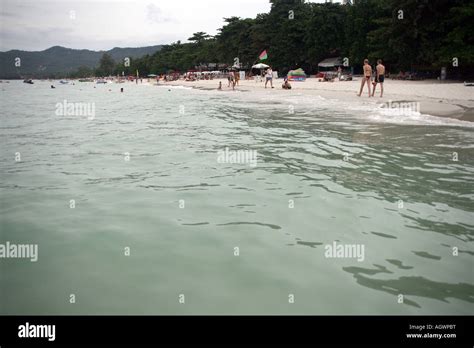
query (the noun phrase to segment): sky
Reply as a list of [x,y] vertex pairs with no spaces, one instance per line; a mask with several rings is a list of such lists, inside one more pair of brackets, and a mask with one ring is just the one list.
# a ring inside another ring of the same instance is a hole
[[[0,51],[15,49],[34,51],[43,50],[56,45],[77,49],[108,50],[114,47],[137,47],[171,43],[180,40],[184,43],[194,32],[203,31],[213,35],[217,34],[217,29],[224,25],[223,18],[235,16],[245,18],[254,18],[259,13],[267,13],[270,9],[269,0],[81,0],[0,0]],[[317,0],[311,2],[325,2],[322,0]]]

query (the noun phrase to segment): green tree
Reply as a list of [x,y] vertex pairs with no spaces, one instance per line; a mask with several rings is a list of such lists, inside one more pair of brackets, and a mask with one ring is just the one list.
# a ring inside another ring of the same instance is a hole
[[[454,76],[460,78],[464,77],[469,78],[474,78],[474,2],[466,0],[458,0],[449,10],[446,14],[447,18],[445,22],[447,33],[441,43],[436,52],[439,58],[439,65],[447,66]],[[455,57],[458,61],[458,66],[453,66]]]
[[70,77],[73,78],[82,78],[93,77],[94,75],[94,73],[93,69],[90,68],[85,66],[81,66],[74,72],[70,74]]
[[115,67],[115,62],[109,54],[105,53],[104,53],[99,62],[99,66],[97,70],[96,71],[96,75],[99,76],[108,76],[112,74],[113,74]]
[[[131,70],[138,69],[142,72],[165,73],[170,70],[185,71],[203,63],[222,63],[233,64],[235,57],[246,67],[256,62],[259,53],[266,49],[269,57],[265,62],[284,75],[289,69],[303,67],[308,74],[317,71],[317,64],[325,58],[340,56],[349,58],[349,62],[359,73],[364,58],[369,58],[373,65],[378,57],[388,63],[388,68],[438,71],[440,66],[448,66],[460,76],[468,76],[473,73],[474,63],[474,20],[474,3],[470,0],[357,0],[344,5],[337,3],[312,3],[301,0],[270,0],[271,8],[270,13],[258,14],[255,19],[234,17],[224,19],[225,23],[214,38],[203,32],[194,33],[187,43],[176,42],[165,46],[154,55],[134,60]],[[459,58],[459,68],[452,68],[451,63],[454,57]]]
[[197,43],[200,43],[210,38],[210,36],[204,32],[195,32],[192,37],[188,38],[189,41]]

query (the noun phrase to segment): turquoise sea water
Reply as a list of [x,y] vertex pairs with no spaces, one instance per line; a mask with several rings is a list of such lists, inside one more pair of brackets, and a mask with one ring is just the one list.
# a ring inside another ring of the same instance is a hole
[[[50,89],[48,81],[27,85],[17,81],[1,85],[0,242],[39,244],[38,262],[21,259],[0,259],[0,314],[471,314],[474,310],[474,128],[469,124],[417,115],[408,118],[386,117],[374,110],[353,107],[322,98],[310,100],[294,91],[284,97],[268,89],[264,95],[247,92],[221,92],[127,84],[95,85],[91,83],[78,83]],[[364,259],[325,257],[325,249],[333,243],[364,245]],[[226,150],[257,151],[256,166],[218,161],[219,152]],[[94,119],[79,115],[56,115],[57,103],[94,103]],[[70,303],[70,294],[75,294],[75,303]]]

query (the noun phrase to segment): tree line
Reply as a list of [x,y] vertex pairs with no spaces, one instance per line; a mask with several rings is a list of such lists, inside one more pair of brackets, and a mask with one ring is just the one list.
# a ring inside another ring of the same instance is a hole
[[407,71],[423,72],[434,77],[442,67],[447,67],[449,78],[461,78],[474,77],[474,0],[356,0],[340,3],[310,3],[303,0],[270,0],[271,8],[269,13],[259,14],[254,18],[225,17],[225,24],[214,37],[202,32],[197,32],[184,43],[179,41],[165,46],[154,54],[131,60],[129,64],[114,61],[105,55],[96,70],[76,72],[75,76],[92,75],[100,76],[111,75],[135,75],[137,69],[142,77],[151,74],[164,74],[174,71],[184,72],[201,66],[208,69],[207,62],[233,65],[237,60],[245,69],[258,62],[258,55],[265,49],[268,53],[268,59],[263,62],[270,65],[282,75],[295,68],[302,68],[308,73],[315,73],[318,69],[318,63],[327,57],[345,57],[358,73],[365,57],[373,63],[381,57],[390,72]]

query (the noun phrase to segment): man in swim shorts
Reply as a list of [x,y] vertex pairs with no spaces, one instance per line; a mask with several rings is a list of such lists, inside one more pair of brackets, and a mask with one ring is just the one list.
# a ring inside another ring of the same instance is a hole
[[385,67],[382,63],[382,60],[380,59],[377,60],[376,73],[372,94],[372,98],[374,95],[377,83],[381,84],[380,85],[381,90],[380,97],[383,97],[383,87],[385,71]]

